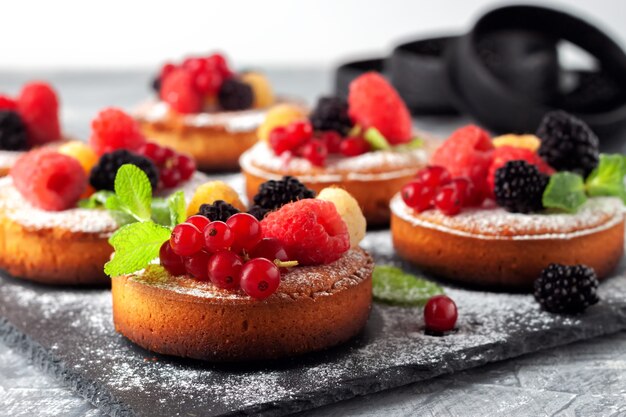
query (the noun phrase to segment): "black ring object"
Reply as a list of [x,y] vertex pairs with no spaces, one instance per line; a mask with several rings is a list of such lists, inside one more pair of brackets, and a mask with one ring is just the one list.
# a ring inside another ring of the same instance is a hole
[[385,59],[381,58],[375,58],[371,59],[349,62],[341,65],[336,69],[335,78],[335,94],[343,98],[347,98],[351,81],[353,80],[363,73],[370,71],[385,72]]
[[[534,132],[546,112],[558,108],[573,112],[590,126],[600,138],[604,147],[617,145],[616,141],[626,130],[626,54],[610,37],[589,23],[566,13],[548,8],[529,6],[509,6],[490,11],[478,20],[473,29],[449,48],[447,58],[447,69],[457,105],[472,116],[482,125],[496,132]],[[562,40],[568,41],[588,52],[599,62],[599,72],[570,72],[569,75],[579,79],[577,87],[566,94],[559,94],[544,101],[526,94],[519,94],[519,89],[509,87],[491,71],[478,52],[477,47],[486,36],[492,36],[510,30],[526,31],[551,36],[556,42]]]

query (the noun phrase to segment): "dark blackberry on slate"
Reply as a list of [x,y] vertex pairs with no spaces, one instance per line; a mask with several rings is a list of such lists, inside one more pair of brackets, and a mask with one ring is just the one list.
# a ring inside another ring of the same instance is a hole
[[211,221],[219,221],[226,222],[231,216],[240,212],[239,210],[230,204],[222,200],[217,200],[211,204],[201,204],[198,214],[204,216]]
[[244,110],[252,107],[254,99],[254,93],[251,86],[234,78],[231,78],[224,81],[218,93],[218,101],[222,109],[229,111]]
[[158,171],[152,161],[140,155],[124,150],[117,150],[102,155],[98,162],[91,171],[89,181],[92,187],[97,190],[109,190],[114,191],[114,183],[117,172],[122,165],[128,164],[132,164],[136,166],[146,173],[153,190],[156,190],[158,183]]
[[26,127],[18,113],[8,110],[0,110],[0,149],[14,151],[27,149],[28,145],[27,140],[27,131]]
[[535,165],[530,164],[522,160],[508,161],[504,166],[498,169],[495,174],[495,182],[494,193],[497,204],[511,212],[528,213],[541,211],[544,207],[542,202],[543,194],[547,186],[549,179],[547,175],[540,172]]
[[294,177],[286,176],[279,180],[270,180],[260,185],[258,193],[254,197],[254,204],[270,211],[277,209],[288,203],[303,199],[315,197],[315,193]]
[[569,171],[578,173],[586,177],[599,163],[599,142],[598,138],[585,122],[563,111],[553,111],[545,115],[536,133],[541,140],[541,144],[538,153],[549,165],[559,171]]
[[314,129],[320,131],[335,131],[339,133],[343,136],[347,136],[353,125],[348,113],[348,105],[347,101],[339,97],[321,97],[318,101],[316,106],[310,116],[310,120]]
[[553,313],[574,314],[581,313],[588,307],[595,304],[599,301],[597,294],[598,281],[594,270],[586,265],[579,265],[571,266],[556,264],[551,264],[541,272],[541,276],[534,282],[534,297],[545,310]]

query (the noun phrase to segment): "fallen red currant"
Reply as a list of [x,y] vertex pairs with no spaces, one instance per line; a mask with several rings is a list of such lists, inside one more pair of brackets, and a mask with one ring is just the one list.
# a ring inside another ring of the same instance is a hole
[[238,213],[231,216],[226,223],[228,225],[234,236],[234,241],[232,245],[232,250],[237,253],[241,252],[242,250],[249,251],[257,245],[262,238],[261,223],[253,216],[246,213]]
[[206,251],[201,251],[193,255],[184,258],[184,263],[186,271],[189,275],[191,275],[197,279],[203,281],[209,280],[208,271],[208,264],[210,256]]
[[428,166],[418,172],[415,178],[421,182],[431,187],[435,188],[446,184],[451,181],[451,176],[447,169],[441,166]]
[[243,262],[241,258],[233,252],[224,250],[217,252],[210,257],[208,264],[208,274],[209,278],[213,284],[220,288],[229,289],[235,289],[239,287],[241,270],[243,265]]
[[280,272],[278,267],[272,262],[263,258],[258,258],[248,261],[241,270],[241,277],[240,282],[241,288],[246,294],[255,299],[262,300],[268,297],[276,291],[280,283]]
[[436,189],[432,187],[428,186],[417,180],[405,185],[401,190],[401,195],[404,202],[410,207],[419,212],[424,211],[432,207],[434,198],[436,193]]
[[160,264],[172,275],[177,276],[184,275],[186,271],[183,261],[182,257],[176,254],[172,249],[169,240],[162,244],[159,253]]
[[219,221],[214,221],[207,225],[204,230],[204,240],[205,248],[210,252],[216,252],[220,250],[229,249],[234,242],[235,238],[234,234],[226,223]]
[[437,295],[428,300],[424,308],[424,318],[426,330],[431,332],[440,333],[446,332],[454,329],[458,316],[457,306],[452,299],[444,295]]
[[203,238],[202,234],[198,228],[192,224],[188,223],[182,223],[174,227],[169,241],[173,251],[176,254],[183,257],[192,255],[200,251],[203,245]]

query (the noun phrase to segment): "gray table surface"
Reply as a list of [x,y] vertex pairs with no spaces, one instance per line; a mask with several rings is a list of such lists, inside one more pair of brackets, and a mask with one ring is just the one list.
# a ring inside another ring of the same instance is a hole
[[[626,416],[626,331],[614,335],[578,343],[407,386],[338,403],[299,414],[303,416],[377,416],[381,415],[404,416],[428,415],[463,416]],[[89,122],[98,110],[111,104],[129,109],[147,97],[148,71],[92,72],[46,72],[0,73],[0,91],[14,93],[23,82],[34,78],[51,80],[60,92],[63,105],[62,117],[65,131],[74,137],[86,138],[89,132]],[[31,365],[15,351],[0,343],[0,416],[102,416],[100,412],[89,403]],[[311,103],[318,94],[331,91],[330,72],[320,69],[302,70],[276,69],[268,72],[277,90],[299,96]],[[464,120],[440,119],[417,119],[416,126],[435,133],[446,134]]]

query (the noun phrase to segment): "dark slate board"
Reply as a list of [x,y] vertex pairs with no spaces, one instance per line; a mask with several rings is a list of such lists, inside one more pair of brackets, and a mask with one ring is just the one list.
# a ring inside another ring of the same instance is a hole
[[[580,317],[562,317],[541,312],[531,296],[519,294],[500,294],[449,288],[448,292],[457,302],[460,314],[457,332],[442,338],[423,335],[421,309],[375,305],[365,331],[349,344],[323,352],[295,359],[264,364],[216,365],[159,356],[138,348],[114,332],[111,320],[111,301],[108,289],[61,289],[34,285],[5,276],[0,277],[0,337],[26,354],[40,367],[51,373],[104,411],[116,416],[199,415],[214,416],[242,414],[282,415],[452,372],[579,340],[626,329],[626,278],[623,265],[619,273],[601,286],[602,302]],[[399,262],[392,254],[387,230],[369,234],[363,246],[376,250],[377,259],[387,262]]]

